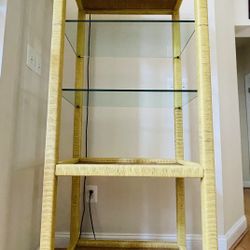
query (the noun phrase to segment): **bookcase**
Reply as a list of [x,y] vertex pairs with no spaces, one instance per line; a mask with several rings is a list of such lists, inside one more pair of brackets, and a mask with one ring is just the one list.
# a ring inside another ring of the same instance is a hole
[[[57,185],[57,180],[62,176],[72,176],[72,184],[70,242],[68,249],[74,249],[78,246],[92,247],[147,248],[186,249],[185,189],[184,178],[200,178],[202,219],[203,250],[217,250],[216,207],[215,176],[213,138],[211,81],[210,68],[210,56],[208,28],[207,0],[195,0],[195,21],[189,20],[180,20],[179,11],[182,0],[76,0],[78,8],[78,20],[66,20],[66,0],[54,0],[53,14],[49,92],[43,194],[41,231],[40,250],[54,249]],[[177,242],[153,241],[145,241],[89,240],[80,238],[80,192],[81,176],[98,176],[149,177],[176,178],[176,214]],[[175,159],[125,158],[96,158],[84,157],[82,153],[83,115],[85,105],[98,106],[141,107],[152,107],[156,108],[170,106],[174,109]],[[152,54],[172,59],[173,65],[173,89],[160,88],[141,89],[127,88],[89,88],[84,85],[84,62],[90,56],[86,52],[86,29],[90,24],[100,26],[98,30],[104,30],[108,27],[119,24],[126,34],[126,40],[116,41],[115,32],[111,38],[120,45],[111,50],[105,49],[101,46],[96,51],[96,56],[122,56],[131,54],[140,57],[148,57]],[[199,122],[199,143],[200,163],[184,161],[183,124],[183,118],[182,107],[194,98],[198,98]],[[59,145],[62,97],[74,106],[73,151],[73,158],[64,160],[59,159]],[[196,38],[197,77],[198,89],[183,89],[181,63],[182,54],[195,31]],[[75,69],[75,88],[62,89],[65,33],[75,55],[76,60]],[[172,18],[148,20],[136,19],[120,20],[95,20],[86,18],[89,14],[148,15],[167,15]],[[169,32],[171,35],[164,35],[166,41],[159,34],[146,37],[144,43],[150,45],[143,50],[133,37],[138,29],[145,27],[149,34],[154,31],[156,26],[162,28],[163,32]],[[160,51],[154,50],[153,44],[158,42],[167,42],[166,50]],[[126,47],[129,42],[133,43],[133,49]]]

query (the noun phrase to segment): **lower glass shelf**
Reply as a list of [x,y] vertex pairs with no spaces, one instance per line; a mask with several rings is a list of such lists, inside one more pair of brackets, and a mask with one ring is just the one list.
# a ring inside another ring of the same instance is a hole
[[62,90],[64,99],[74,106],[76,106],[76,102],[77,98],[82,98],[83,102],[83,106],[96,107],[133,107],[156,108],[176,108],[181,107],[187,104],[197,97],[197,90],[191,90],[157,89],[71,89],[67,88]]

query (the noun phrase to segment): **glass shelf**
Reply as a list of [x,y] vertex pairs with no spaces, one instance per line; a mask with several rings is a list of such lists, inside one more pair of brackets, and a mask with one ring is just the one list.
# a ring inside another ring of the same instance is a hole
[[[180,57],[194,34],[195,28],[194,29],[195,23],[193,20],[182,20],[178,21],[166,20],[79,20],[66,20],[66,37],[70,44],[76,56],[86,57],[123,58],[129,57],[138,58],[173,58],[172,33],[173,25],[180,25],[181,37],[181,50],[179,55]],[[77,27],[79,22],[86,25],[85,41],[88,41],[88,31],[91,30],[90,40],[91,38],[89,53],[87,48],[88,42],[85,42],[85,55],[76,55]]]
[[88,89],[62,89],[63,94],[63,98],[74,106],[75,106],[75,97],[78,96],[83,98],[83,104],[85,107],[88,102],[90,107],[131,107],[154,108],[178,108],[183,106],[187,104],[197,97],[197,90],[184,90],[162,89]]

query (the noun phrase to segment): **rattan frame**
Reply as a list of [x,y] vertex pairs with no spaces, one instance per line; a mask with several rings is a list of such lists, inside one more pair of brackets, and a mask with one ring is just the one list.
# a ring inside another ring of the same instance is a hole
[[57,186],[57,179],[55,172],[56,165],[59,159],[60,118],[61,118],[62,83],[63,69],[64,43],[65,20],[66,12],[66,0],[55,0],[53,7],[52,35],[51,48],[49,88],[48,107],[47,124],[46,141],[45,158],[44,177],[43,190],[42,211],[41,230],[40,245],[40,249],[54,249],[55,221]]
[[[66,0],[54,0],[51,51],[47,128],[44,176],[40,248],[40,250],[50,250],[54,249],[56,207],[57,181],[58,176],[72,176],[71,232],[70,245],[67,249],[75,249],[76,245],[102,247],[149,248],[157,248],[186,249],[185,216],[185,196],[184,177],[200,177],[201,185],[202,230],[203,236],[203,250],[217,250],[216,203],[213,135],[212,116],[212,102],[208,26],[208,19],[207,0],[195,0],[196,35],[197,45],[199,109],[200,164],[184,162],[182,111],[178,106],[175,110],[176,161],[163,162],[163,160],[143,159],[128,160],[124,159],[81,159],[81,136],[82,100],[81,96],[76,95],[76,100],[74,120],[74,137],[73,158],[65,161],[59,161],[59,148],[61,108],[61,100],[62,96],[61,89],[63,72],[64,40]],[[171,177],[176,177],[177,229],[177,243],[172,243],[148,241],[98,241],[78,239],[80,232],[80,176],[88,175],[95,176],[144,176],[141,168],[148,172],[146,176]],[[76,87],[82,87],[84,74],[83,69],[84,59],[80,55],[76,60]],[[181,58],[174,56],[174,80],[176,89],[181,88]],[[178,55],[180,48],[180,30],[178,24],[174,24],[173,30],[174,46],[174,54]],[[84,51],[84,44],[78,42],[84,40],[84,24],[79,23],[78,28],[78,39],[77,54],[82,55]],[[178,11],[182,1],[178,0],[176,9],[168,12],[178,21],[179,15]],[[82,8],[82,0],[76,0],[79,8],[79,18],[84,19],[86,14]],[[117,167],[124,169],[121,172]]]
[[[177,243],[182,249],[186,249],[186,225],[185,220],[186,222],[185,213],[185,183],[183,178],[176,178],[176,209],[177,239]],[[184,152],[183,129],[183,123],[182,100],[182,96],[177,94],[175,96],[174,123],[175,125],[175,149],[176,159],[180,160],[184,160]],[[181,38],[180,25],[178,22],[173,24],[173,66],[174,70],[173,74],[174,78],[174,88],[178,90],[178,89],[182,90],[182,73],[181,56],[180,58],[181,50]],[[179,20],[179,10],[176,10],[172,15],[173,20]]]

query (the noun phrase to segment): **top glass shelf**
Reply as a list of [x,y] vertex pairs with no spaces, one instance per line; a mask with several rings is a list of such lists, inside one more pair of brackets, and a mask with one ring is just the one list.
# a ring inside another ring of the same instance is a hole
[[[125,58],[129,57],[136,58],[173,58],[173,29],[174,25],[180,25],[181,45],[180,53],[176,56],[181,56],[187,45],[193,36],[195,31],[195,22],[192,20],[181,20],[179,21],[167,20],[98,20],[66,20],[66,36],[76,56],[86,57],[117,58]],[[85,25],[85,54],[81,55],[78,55],[76,50],[77,40],[77,27],[79,23]]]

